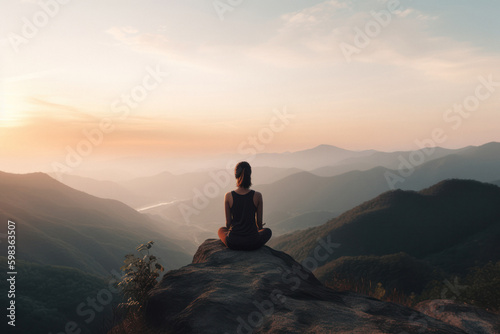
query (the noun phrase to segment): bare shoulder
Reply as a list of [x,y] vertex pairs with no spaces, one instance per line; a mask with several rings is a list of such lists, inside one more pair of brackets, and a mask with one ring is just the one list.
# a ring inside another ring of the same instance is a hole
[[263,203],[262,194],[259,192],[255,191],[255,193],[253,197],[253,201],[256,208],[262,208]]
[[225,195],[224,200],[225,206],[228,207],[232,207],[233,203],[233,198],[231,192],[227,192]]

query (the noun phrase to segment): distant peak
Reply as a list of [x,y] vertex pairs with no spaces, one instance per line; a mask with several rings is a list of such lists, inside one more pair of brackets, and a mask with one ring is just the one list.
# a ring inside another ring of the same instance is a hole
[[496,148],[500,147],[500,143],[498,142],[497,142],[491,141],[493,142],[489,142],[479,146],[479,147],[484,148]]
[[13,173],[1,172],[0,170],[0,177],[5,180],[18,180],[31,181],[56,182],[57,180],[49,175],[45,173],[41,172],[25,173],[24,174],[18,173]]
[[325,152],[323,153],[332,152],[348,152],[348,150],[335,146],[326,144],[322,144],[312,148],[294,152],[296,153],[315,152]]
[[332,145],[325,144],[321,144],[317,146],[312,149],[336,149],[343,150],[345,149]]

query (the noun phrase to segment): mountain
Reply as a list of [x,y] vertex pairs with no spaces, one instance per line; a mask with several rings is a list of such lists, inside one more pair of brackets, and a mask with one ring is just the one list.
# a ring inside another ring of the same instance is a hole
[[[289,176],[298,173],[303,171],[299,168],[293,167],[283,168],[275,167],[257,166],[253,167],[252,165],[252,182],[256,185],[270,184],[276,182]],[[232,173],[233,179],[231,183],[231,187],[235,184],[234,177],[234,173]]]
[[311,212],[308,212],[294,216],[290,218],[283,220],[278,223],[272,225],[273,235],[279,235],[306,228],[320,225],[339,215],[339,213],[332,212],[328,211],[315,211]]
[[[320,224],[370,199],[391,189],[391,185],[405,190],[416,190],[428,187],[444,179],[456,177],[489,181],[500,178],[499,143],[492,143],[477,147],[469,147],[458,150],[448,150],[436,148],[432,156],[427,156],[424,163],[412,169],[411,175],[403,177],[403,171],[377,167],[363,171],[353,171],[330,177],[322,177],[293,168],[253,167],[254,189],[263,193],[265,202],[264,221],[271,227],[276,227],[275,235],[282,234]],[[224,224],[224,214],[221,203],[225,192],[230,190],[235,186],[232,171],[205,171],[177,175],[166,172],[151,177],[136,179],[120,184],[126,191],[142,198],[149,197],[148,204],[140,207],[141,212],[149,214],[177,238],[188,241],[191,248],[204,239],[215,236],[218,227]],[[340,150],[329,146],[321,146],[315,149],[291,153],[305,156]],[[366,157],[377,156],[376,162],[380,162],[388,155],[381,152],[366,152]],[[410,152],[394,152],[391,159],[401,156],[406,161],[410,161]],[[388,175],[396,176],[396,182],[391,183]],[[330,217],[326,218],[326,212],[331,212]]]
[[[388,175],[396,175],[404,182],[396,182],[394,187],[406,190],[417,190],[429,187],[443,180],[455,178],[477,180],[483,182],[489,182],[500,178],[500,143],[490,143],[477,147],[469,147],[455,151],[436,148],[431,160],[415,167],[409,176],[402,176],[402,171],[389,169],[382,167],[377,167],[364,171],[351,171],[340,175],[329,177],[320,177],[304,172],[292,175],[273,184],[259,187],[267,201],[266,210],[273,217],[272,222],[286,219],[307,212],[320,211],[343,212],[391,189],[391,178],[388,179]],[[436,158],[435,154],[444,156],[440,158]],[[304,224],[302,228],[308,227]]]
[[[264,199],[264,222],[272,226],[286,220],[306,213],[317,212],[331,212],[333,217],[346,210],[387,190],[388,186],[384,176],[385,168],[377,168],[367,172],[356,171],[344,174],[340,176],[328,178],[316,176],[308,172],[302,172],[291,175],[271,184],[255,186],[254,190],[262,192]],[[194,199],[184,201],[182,204],[197,212],[189,216],[190,222],[194,224],[206,224],[213,222],[224,223],[224,214],[222,205],[224,192],[215,197],[199,196]],[[163,216],[168,217],[175,221],[183,221],[183,216],[178,206],[164,207]]]
[[325,242],[339,245],[332,256],[319,262],[319,267],[344,256],[382,256],[403,252],[419,260],[424,260],[448,273],[463,273],[466,269],[500,259],[500,188],[494,185],[468,180],[446,180],[419,192],[397,190],[387,192],[348,211],[323,225],[272,239],[270,245],[286,252],[301,261],[314,253],[315,249]]
[[[332,212],[331,218],[391,189],[391,185],[406,190],[419,190],[432,185],[444,179],[458,177],[483,181],[490,181],[500,178],[500,143],[491,143],[477,147],[470,147],[456,151],[458,154],[452,154],[426,162],[413,168],[410,176],[402,177],[403,171],[377,167],[364,171],[352,171],[332,177],[323,177],[304,171],[290,175],[270,184],[260,184],[255,177],[257,185],[253,188],[264,195],[264,221],[272,228],[279,225],[275,235],[324,223],[324,217],[320,212]],[[188,223],[199,227],[206,231],[216,231],[224,222],[224,214],[222,206],[224,191],[211,197],[200,192],[197,196],[158,209],[153,212],[166,219],[181,223]],[[312,221],[304,221],[299,217],[309,213]],[[209,237],[211,234],[203,234],[198,240]],[[398,182],[394,183],[388,175],[395,177]]]
[[[223,194],[234,187],[235,183],[234,170],[231,169],[227,170],[210,170],[180,174],[175,174],[168,172],[164,172],[153,176],[134,179],[120,184],[128,191],[144,198],[148,198],[148,204],[155,204],[161,202],[177,201],[191,198],[196,195],[198,190],[202,192],[209,185],[215,187],[218,193]],[[252,169],[252,179],[259,184],[271,183],[300,171],[296,168],[256,167]]]
[[414,153],[414,151],[379,152],[375,152],[370,155],[345,159],[332,166],[325,166],[312,170],[311,173],[320,176],[334,176],[355,170],[363,171],[378,167],[384,167],[388,169],[398,169],[401,163],[401,158],[408,160],[410,155],[413,154],[424,154],[426,162],[441,158],[454,153],[460,152],[462,150],[454,150],[437,147],[432,149],[432,154],[426,154],[431,149],[426,149],[418,150]]
[[[203,171],[175,174],[168,172],[163,172],[152,176],[136,178],[126,181],[107,181],[67,174],[51,175],[65,185],[97,197],[117,200],[137,209],[142,209],[156,205],[190,198],[196,194],[195,189],[203,190],[206,185],[214,183],[224,192],[234,186],[234,172],[222,170],[207,170]],[[252,176],[261,184],[271,183],[283,178],[301,171],[297,168],[254,167]]]
[[452,178],[472,179],[484,182],[500,179],[500,143],[492,142],[479,146],[471,146],[455,150],[436,148],[405,152],[377,152],[365,157],[347,159],[333,166],[325,166],[311,171],[314,175],[325,176],[336,176],[351,170],[368,171],[375,167],[383,167],[393,171],[394,175],[403,179],[395,183],[395,188],[411,190],[422,189],[445,179]]
[[117,200],[133,207],[138,207],[151,202],[151,199],[139,196],[117,183],[118,182],[98,180],[87,177],[67,174],[55,175],[49,174],[60,181],[62,183],[74,189],[76,189],[97,197]]
[[313,211],[327,211],[340,213],[355,206],[364,201],[374,197],[387,189],[387,183],[383,175],[386,170],[382,168],[376,168],[366,172],[354,171],[350,172],[334,177],[319,177],[307,172],[298,173],[281,180],[270,185],[259,186],[259,189],[263,194],[266,201],[266,209],[269,213],[273,211],[280,212],[284,212],[291,216]]
[[370,155],[377,152],[373,150],[357,151],[347,150],[329,145],[319,145],[319,146],[309,149],[294,152],[280,153],[261,153],[256,155],[254,160],[251,162],[252,166],[262,166],[288,168],[292,167],[307,170],[315,169],[326,166],[334,165],[345,159]]
[[[431,333],[466,333],[460,329],[422,314],[406,307],[349,292],[337,292],[322,285],[308,270],[306,265],[301,265],[288,255],[265,246],[253,252],[234,251],[226,248],[220,240],[208,239],[200,246],[193,259],[192,264],[167,273],[160,282],[150,293],[146,308],[145,324],[132,321],[126,322],[126,327],[133,332],[170,333],[291,333],[420,333],[424,331]],[[124,329],[117,325],[110,333],[121,333]]]
[[[16,266],[17,272],[15,286],[16,284],[16,325],[3,333],[59,333],[65,330],[68,319],[72,319],[78,328],[75,332],[88,334],[101,332],[104,320],[111,317],[111,307],[120,301],[120,296],[109,289],[109,284],[116,280],[107,279],[86,273],[80,270],[73,268],[58,266],[39,265],[21,260],[16,260]],[[85,303],[89,297],[99,296],[100,303],[95,304],[101,312],[93,312],[91,307]],[[0,257],[0,268],[4,274],[8,272],[7,257]],[[1,291],[9,291],[8,283],[5,279],[0,282]],[[0,300],[4,306],[9,304],[7,293],[1,295]],[[85,305],[78,314],[80,316],[75,318],[75,313],[81,302]],[[93,319],[89,321],[91,314]],[[100,306],[104,306],[101,311]]]
[[405,189],[419,189],[427,187],[444,179],[452,178],[471,179],[483,182],[489,182],[500,179],[500,143],[493,142],[477,147],[468,147],[461,150],[457,153],[433,160],[416,167],[411,175],[405,178],[405,182],[396,184],[396,187],[402,186]]
[[[174,268],[189,262],[190,256],[183,251],[183,245],[169,238],[163,231],[162,226],[148,217],[115,200],[101,199],[71,188],[42,173],[22,174],[12,174],[0,172],[0,220],[6,222],[10,219],[16,223],[17,247],[18,258],[39,264],[67,266],[77,268],[86,272],[101,275],[108,275],[111,269],[117,270],[122,264],[125,254],[132,252],[138,244],[152,240],[156,242],[156,251],[162,262],[167,268]],[[2,232],[6,232],[7,224],[3,224]],[[5,255],[6,247],[0,255]]]

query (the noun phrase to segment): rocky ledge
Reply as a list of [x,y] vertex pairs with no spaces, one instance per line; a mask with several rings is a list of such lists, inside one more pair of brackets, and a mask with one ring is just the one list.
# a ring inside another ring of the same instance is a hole
[[324,286],[308,271],[288,255],[265,246],[258,250],[249,252],[228,250],[219,240],[208,239],[200,246],[193,259],[192,264],[167,273],[157,287],[151,291],[150,298],[146,307],[146,321],[159,333],[239,333],[393,333],[404,334],[411,333],[466,333],[466,331],[406,307],[349,292],[337,292]]
[[420,303],[415,306],[415,309],[427,315],[462,329],[467,333],[480,334],[496,334],[500,333],[500,315],[488,312],[479,308],[450,300],[428,300]]

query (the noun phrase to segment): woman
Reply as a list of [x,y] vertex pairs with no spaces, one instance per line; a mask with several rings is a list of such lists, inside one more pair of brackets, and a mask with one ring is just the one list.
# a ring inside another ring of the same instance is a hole
[[221,227],[218,232],[219,238],[228,248],[236,250],[252,250],[257,249],[264,245],[271,237],[272,233],[269,228],[263,228],[262,215],[263,217],[263,203],[262,194],[249,189],[251,185],[251,167],[248,162],[244,161],[237,164],[235,168],[235,173],[237,189],[233,191],[226,193],[224,201],[226,222],[226,227]]

